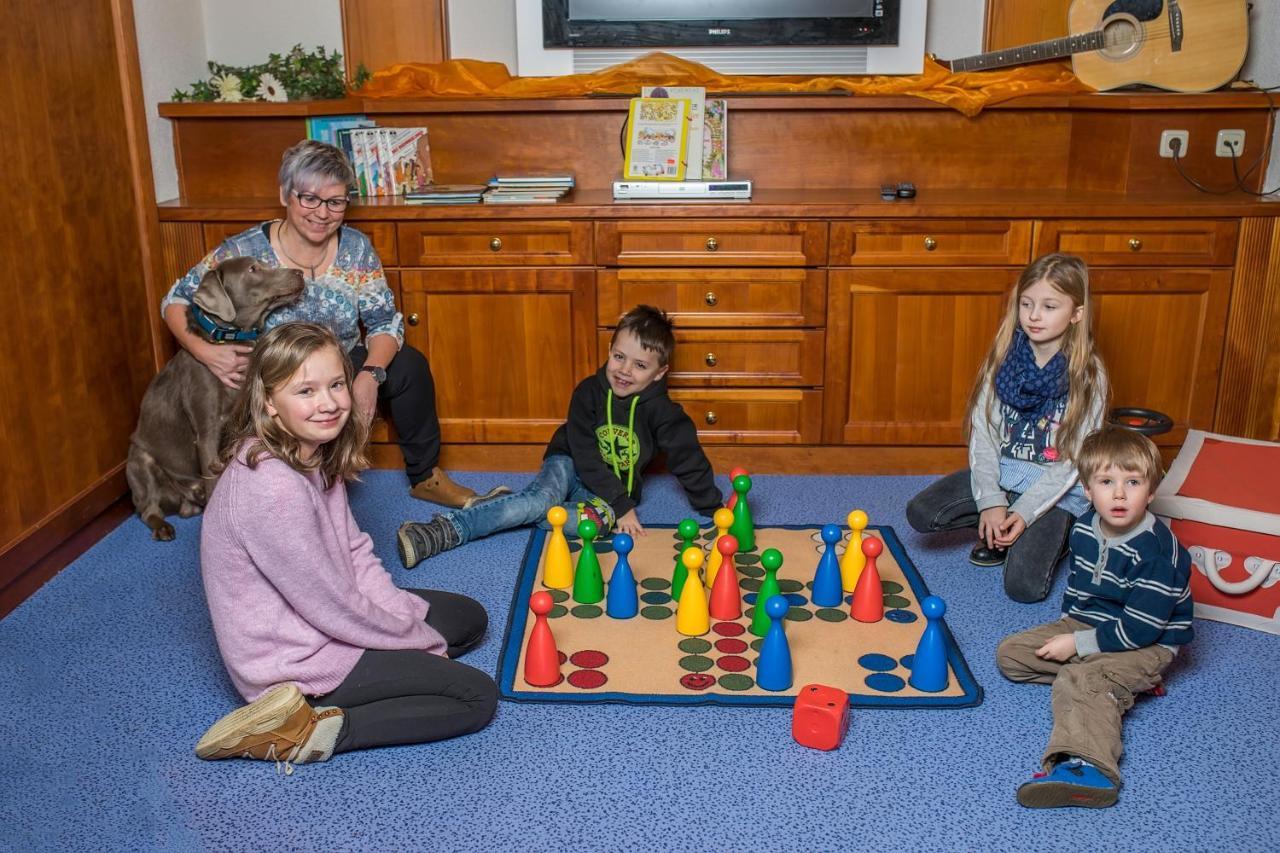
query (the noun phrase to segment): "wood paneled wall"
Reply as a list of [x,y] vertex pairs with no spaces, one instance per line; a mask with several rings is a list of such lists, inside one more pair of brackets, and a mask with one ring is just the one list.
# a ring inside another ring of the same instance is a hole
[[1029,44],[1050,39],[1060,38],[1069,34],[1067,28],[1067,12],[1071,0],[987,0],[985,28],[984,51],[990,51]]
[[0,365],[0,582],[0,615],[15,605],[32,586],[32,573],[52,574],[46,558],[125,493],[123,467],[140,397],[154,372],[149,227],[155,221],[131,0],[17,0],[6,4],[6,25],[0,29],[0,87],[7,95],[0,126],[6,154],[1,159],[10,216],[0,235],[0,284],[10,341]]
[[342,0],[342,14],[344,55],[348,76],[353,78],[361,63],[371,73],[399,63],[437,63],[449,58],[447,0]]

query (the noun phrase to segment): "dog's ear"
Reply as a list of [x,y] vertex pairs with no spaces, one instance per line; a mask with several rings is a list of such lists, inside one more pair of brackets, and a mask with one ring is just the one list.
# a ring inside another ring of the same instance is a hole
[[202,279],[194,295],[193,302],[207,313],[225,322],[233,322],[236,316],[236,309],[226,290],[223,280],[223,271],[221,267],[209,271]]

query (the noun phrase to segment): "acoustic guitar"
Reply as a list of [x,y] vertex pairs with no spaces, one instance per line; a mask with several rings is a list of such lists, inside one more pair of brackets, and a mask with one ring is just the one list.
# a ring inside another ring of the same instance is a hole
[[993,51],[950,61],[951,71],[983,70],[1071,56],[1074,73],[1081,81],[1098,90],[1109,90],[1130,85],[1145,84],[1177,92],[1204,92],[1233,81],[1244,61],[1248,45],[1248,21],[1246,0],[1073,0],[1068,10],[1068,36],[1023,46]]

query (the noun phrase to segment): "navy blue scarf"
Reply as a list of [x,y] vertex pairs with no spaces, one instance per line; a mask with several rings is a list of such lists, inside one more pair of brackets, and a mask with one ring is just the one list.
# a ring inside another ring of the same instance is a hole
[[1017,328],[1012,346],[995,377],[996,392],[1002,402],[1019,411],[1037,417],[1051,415],[1068,394],[1069,384],[1066,356],[1059,350],[1043,368],[1038,367],[1028,337],[1021,328]]

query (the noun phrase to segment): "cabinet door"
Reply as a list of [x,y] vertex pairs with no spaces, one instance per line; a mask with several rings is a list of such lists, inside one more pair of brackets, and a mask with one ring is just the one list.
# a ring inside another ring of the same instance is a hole
[[429,357],[435,379],[437,404],[444,442],[477,443],[545,442],[566,417],[571,394],[578,381],[596,370],[594,272],[589,270],[527,269],[417,269],[402,271],[403,310],[406,316],[406,339]]
[[1176,426],[1170,433],[1155,439],[1158,444],[1177,446],[1184,441],[1187,428],[1212,429],[1217,399],[1218,378],[1222,363],[1231,280],[1231,270],[1187,269],[1095,269],[1089,274],[1095,309],[1095,337],[1111,378],[1113,406],[1153,408],[1170,416]]
[[1009,268],[953,270],[842,270],[830,272],[825,377],[824,442],[834,444],[913,445],[964,445],[962,422],[976,373],[996,331],[1009,287],[1019,271]]

